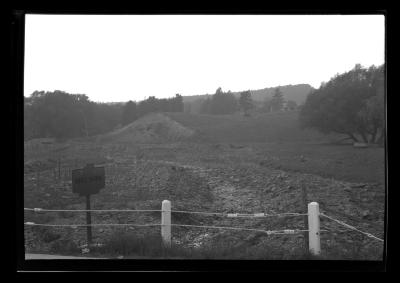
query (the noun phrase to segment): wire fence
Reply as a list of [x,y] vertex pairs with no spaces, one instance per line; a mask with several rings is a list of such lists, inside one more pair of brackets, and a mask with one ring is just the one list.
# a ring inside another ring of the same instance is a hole
[[[171,213],[176,213],[197,214],[210,216],[213,215],[231,218],[247,218],[270,217],[277,217],[300,216],[308,215],[308,213],[279,213],[275,214],[259,213],[246,214],[240,213],[212,212],[186,211],[182,210],[170,210]],[[239,230],[265,233],[269,235],[274,234],[296,234],[310,231],[308,230],[295,229],[273,230],[251,229],[250,228],[234,227],[213,226],[201,225],[177,224],[169,224],[170,226],[214,229]],[[31,208],[24,208],[25,211],[44,212],[163,212],[163,210],[151,209],[127,209],[123,210],[117,209],[92,209],[88,210],[84,209],[53,209]],[[37,226],[60,227],[72,227],[105,226],[127,226],[142,227],[161,226],[164,224],[142,224],[120,223],[109,223],[87,224],[42,224],[31,222],[25,222],[24,225]],[[351,225],[320,212],[320,216],[327,218],[351,230],[356,231],[370,238],[383,242],[384,240],[366,232],[362,231]],[[334,231],[325,228],[320,232],[331,232]]]

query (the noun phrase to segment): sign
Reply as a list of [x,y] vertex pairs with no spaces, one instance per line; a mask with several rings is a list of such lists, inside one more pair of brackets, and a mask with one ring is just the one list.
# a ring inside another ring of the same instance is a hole
[[73,193],[77,193],[83,196],[99,193],[100,189],[105,187],[105,167],[95,167],[94,164],[88,164],[82,169],[78,169],[72,170],[72,189]]

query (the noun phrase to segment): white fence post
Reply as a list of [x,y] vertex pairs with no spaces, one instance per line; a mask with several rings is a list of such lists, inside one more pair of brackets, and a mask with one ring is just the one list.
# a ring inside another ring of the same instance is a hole
[[312,255],[319,255],[321,251],[320,246],[320,225],[319,208],[319,204],[316,202],[312,202],[308,204],[308,222],[309,228],[308,226],[309,234],[309,250]]
[[171,202],[167,200],[163,200],[162,203],[161,227],[161,234],[163,242],[166,247],[170,247],[171,245]]

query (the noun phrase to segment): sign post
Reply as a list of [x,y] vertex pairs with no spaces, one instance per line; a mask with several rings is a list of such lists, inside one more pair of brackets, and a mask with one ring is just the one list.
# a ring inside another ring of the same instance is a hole
[[73,193],[77,193],[81,196],[85,196],[86,200],[86,206],[87,214],[86,212],[87,230],[87,241],[88,247],[91,245],[92,241],[91,216],[90,207],[90,195],[93,194],[99,193],[100,189],[105,187],[105,167],[95,167],[94,164],[88,164],[82,169],[78,169],[72,170],[72,189]]

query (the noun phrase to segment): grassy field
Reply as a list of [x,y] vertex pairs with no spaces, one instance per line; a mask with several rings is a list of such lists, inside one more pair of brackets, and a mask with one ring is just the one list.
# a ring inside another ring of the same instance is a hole
[[[196,131],[196,136],[190,140],[165,143],[133,143],[115,140],[101,142],[94,140],[67,141],[55,144],[53,148],[59,149],[58,154],[51,154],[48,146],[27,147],[25,151],[24,206],[54,209],[84,209],[84,199],[72,193],[70,178],[67,173],[60,181],[55,174],[56,163],[50,161],[61,157],[63,170],[83,167],[88,161],[106,167],[106,188],[93,197],[93,209],[159,209],[163,199],[171,200],[174,209],[179,210],[246,213],[261,212],[271,213],[304,211],[301,192],[303,185],[307,187],[309,201],[318,201],[324,212],[379,237],[383,237],[384,185],[384,150],[380,148],[357,149],[349,145],[339,145],[334,142],[341,138],[337,136],[324,136],[313,131],[298,129],[296,112],[260,115],[249,119],[239,116],[225,116],[219,117],[183,114],[168,114],[171,118]],[[252,259],[308,259],[308,255],[304,252],[303,235],[268,236],[246,231],[226,231],[180,227],[173,227],[173,250],[166,251],[160,244],[159,227],[130,228],[100,227],[93,230],[95,243],[102,243],[101,247],[92,249],[91,255],[117,257],[138,257]],[[357,259],[378,260],[382,258],[382,244],[354,232],[349,233],[325,219],[321,225],[332,232],[321,235],[322,259]],[[27,252],[79,254],[85,242],[85,228],[25,227],[25,247]],[[259,229],[300,229],[304,227],[303,219],[227,219],[186,214],[172,214],[172,223],[203,225],[229,226]],[[92,223],[160,223],[160,213],[141,213],[137,214],[117,213],[93,214]],[[25,211],[25,220],[37,223],[85,224],[85,215],[81,213],[64,212],[54,213],[36,213]]]
[[324,135],[312,130],[299,129],[297,111],[288,112],[265,114],[249,117],[244,117],[240,115],[230,116],[195,115],[179,113],[170,113],[169,116],[186,126],[196,130],[201,136],[204,142],[215,143],[228,144],[225,148],[232,149],[243,147],[242,151],[252,160],[278,169],[315,174],[325,177],[354,182],[374,182],[384,184],[385,160],[385,153],[384,148],[375,147],[365,148],[355,148],[350,144],[342,144],[338,143],[344,136],[334,134]]
[[341,136],[333,135],[326,136],[312,130],[304,130],[299,127],[298,118],[298,111],[291,111],[289,112],[281,112],[262,114],[257,114],[250,117],[245,117],[239,114],[235,115],[196,115],[184,113],[168,113],[168,116],[172,118],[187,127],[196,130],[198,134],[195,138],[203,141],[231,143],[240,142],[296,142],[313,142],[311,143],[333,141],[341,138]]

